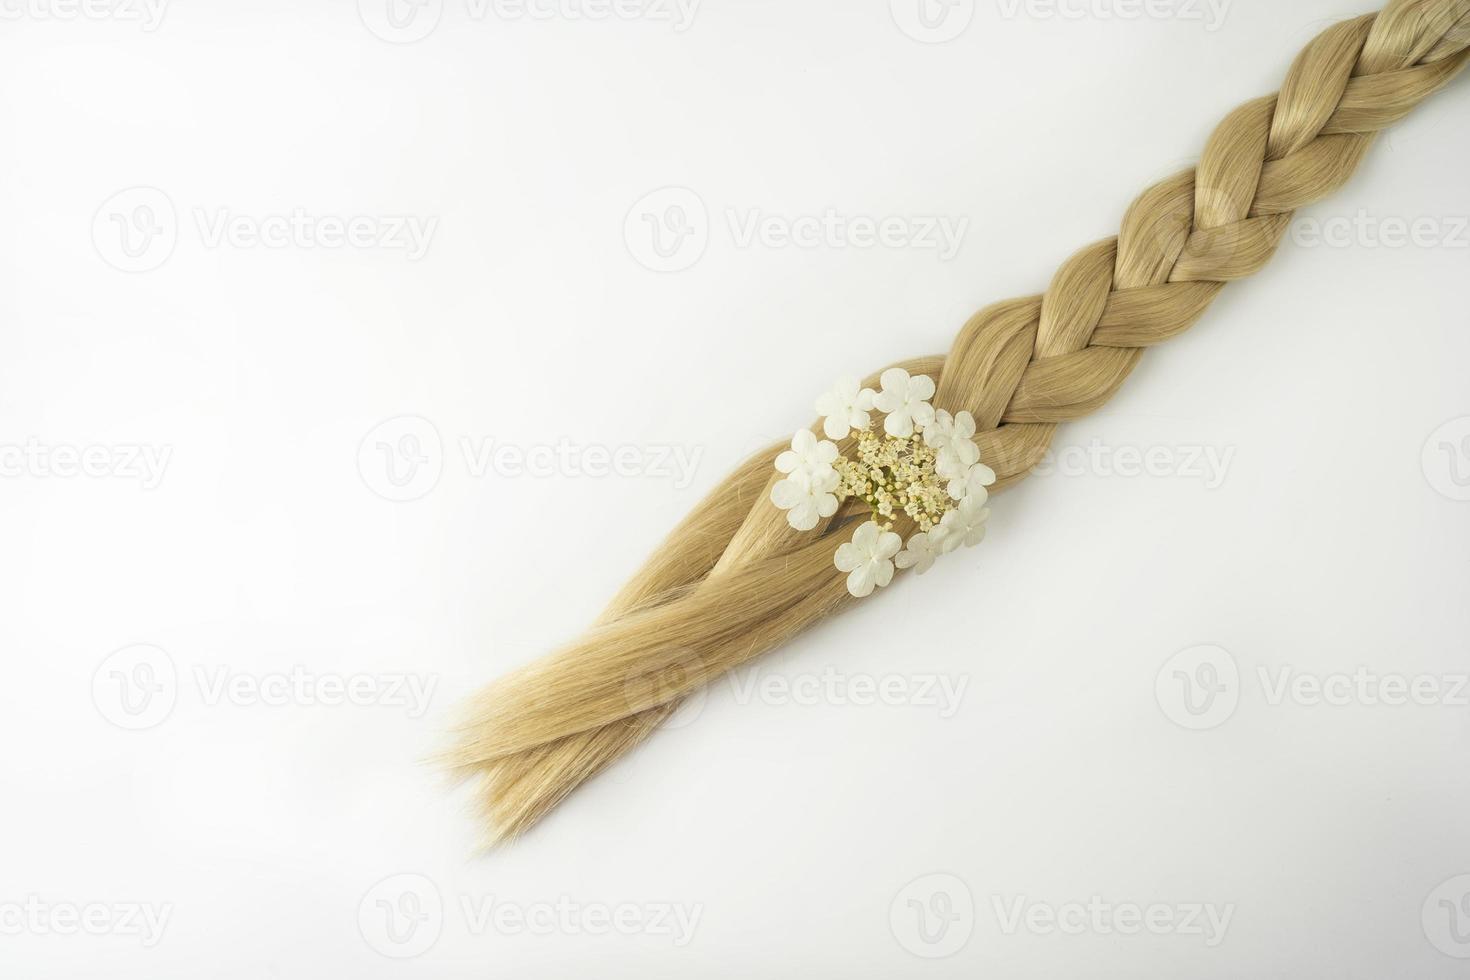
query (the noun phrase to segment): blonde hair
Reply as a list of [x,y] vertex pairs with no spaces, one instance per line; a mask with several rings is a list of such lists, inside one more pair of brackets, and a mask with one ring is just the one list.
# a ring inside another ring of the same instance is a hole
[[[997,303],[969,319],[948,353],[898,365],[938,379],[934,407],[974,414],[982,457],[998,474],[997,490],[1021,480],[1042,458],[1058,425],[1106,404],[1145,350],[1187,330],[1227,283],[1256,273],[1274,253],[1296,209],[1329,195],[1348,179],[1377,135],[1455,77],[1470,54],[1470,0],[1393,0],[1382,12],[1337,24],[1316,37],[1295,59],[1279,94],[1248,102],[1227,116],[1210,138],[1198,166],[1150,187],[1128,208],[1119,235],[1085,247],[1065,262],[1044,294]],[[575,788],[641,742],[698,686],[772,648],[851,601],[832,561],[842,528],[858,513],[852,506],[840,511],[818,533],[796,533],[769,500],[774,458],[784,444],[759,452],[738,468],[675,529],[585,636],[493,683],[474,700],[448,764],[463,774],[482,777],[483,801],[496,839],[514,836],[530,827]]]

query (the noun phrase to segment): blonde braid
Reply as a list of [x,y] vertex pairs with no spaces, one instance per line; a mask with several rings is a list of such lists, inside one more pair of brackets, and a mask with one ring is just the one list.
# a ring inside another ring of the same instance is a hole
[[[898,365],[939,379],[935,407],[973,412],[983,459],[998,473],[998,489],[1019,481],[1042,459],[1057,425],[1105,405],[1136,365],[1143,351],[1191,327],[1226,283],[1253,274],[1273,255],[1296,209],[1325,197],[1350,178],[1378,131],[1401,118],[1458,74],[1470,53],[1470,0],[1393,0],[1382,12],[1334,25],[1299,54],[1278,94],[1246,103],[1216,128],[1197,168],[1162,181],[1142,193],[1128,210],[1119,235],[1084,248],[1064,263],[1044,295],[1002,302],[978,313],[963,327],[949,355]],[[784,444],[759,452],[729,477],[677,528],[586,635],[564,648],[499,680],[477,697],[450,765],[484,778],[484,801],[496,836],[514,836],[535,823],[570,791],[639,743],[695,688],[781,643],[850,600],[831,564],[837,533],[858,511],[840,510],[820,537],[794,532],[769,500],[773,460]]]

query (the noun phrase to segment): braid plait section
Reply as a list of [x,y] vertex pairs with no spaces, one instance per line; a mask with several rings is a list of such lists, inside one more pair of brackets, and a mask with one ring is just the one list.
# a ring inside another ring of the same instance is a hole
[[[1393,0],[1383,11],[1334,25],[1310,42],[1295,60],[1278,94],[1248,102],[1229,114],[1211,134],[1198,166],[1147,188],[1128,208],[1118,235],[1081,249],[1061,266],[1044,294],[998,303],[979,312],[962,328],[948,355],[894,365],[938,379],[935,407],[974,414],[982,459],[998,473],[998,489],[1016,483],[1043,459],[1059,424],[1097,410],[1120,388],[1146,350],[1189,329],[1228,283],[1254,274],[1274,255],[1296,210],[1332,194],[1354,173],[1379,131],[1402,118],[1458,74],[1470,55],[1470,0]],[[698,687],[783,642],[850,601],[831,556],[861,505],[841,509],[818,534],[794,532],[769,500],[774,461],[784,443],[756,454],[712,492],[673,533],[583,637],[491,684],[474,701],[448,763],[463,774],[480,776],[493,838],[513,837],[535,823],[572,790],[643,740]]]

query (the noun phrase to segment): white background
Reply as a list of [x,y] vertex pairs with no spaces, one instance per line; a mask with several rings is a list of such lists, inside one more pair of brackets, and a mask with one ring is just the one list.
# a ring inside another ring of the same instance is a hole
[[[478,856],[471,800],[426,765],[465,694],[578,631],[685,511],[752,449],[791,433],[832,378],[943,350],[967,315],[990,301],[1039,291],[1071,250],[1114,232],[1133,194],[1195,160],[1213,124],[1238,102],[1275,89],[1300,45],[1361,5],[1343,0],[1232,0],[1218,22],[1204,3],[1165,2],[1132,19],[1107,3],[960,2],[927,34],[902,0],[707,0],[686,23],[660,5],[629,21],[444,2],[393,28],[375,2],[180,3],[153,23],[135,7],[15,1],[0,22],[0,319],[0,581],[5,681],[0,687],[0,972],[7,977],[562,977],[581,969],[610,977],[1462,976],[1470,950],[1467,690],[1470,433],[1464,288],[1470,251],[1464,80],[1382,139],[1348,188],[1298,218],[1339,232],[1334,246],[1298,231],[1260,276],[1225,293],[1194,331],[1148,356],[1112,405],[1060,431],[1053,470],[997,498],[991,538],[793,642],[583,790],[516,847]],[[842,220],[935,217],[968,224],[953,256],[921,244],[780,246],[739,236],[751,214],[788,222],[830,210]],[[658,273],[642,216],[690,203],[691,248]],[[1333,704],[1276,690],[1281,679],[1327,680],[1362,669],[1368,685]],[[325,235],[262,245],[249,233],[293,212]],[[1423,677],[1431,704],[1376,704],[1375,690]],[[397,246],[395,215],[433,226],[422,254]],[[1210,710],[1191,715],[1180,676],[1218,682]],[[426,460],[397,487],[378,443]],[[920,695],[927,677],[964,689],[952,712]],[[906,695],[858,705],[852,692],[884,678]],[[521,471],[514,460],[564,446],[571,462]],[[1091,901],[1102,910],[1052,931],[1045,917]],[[359,217],[360,243],[333,247],[332,223]],[[319,703],[347,682],[367,685],[356,704]],[[1193,904],[1230,916],[1224,933],[1188,916]],[[304,681],[279,699],[253,692],[295,672]],[[431,688],[418,706],[392,688],[406,676]],[[1168,929],[1122,931],[1151,905]],[[584,472],[623,446],[623,475]],[[671,907],[699,916],[691,933],[658,918]],[[160,934],[129,920],[142,907],[167,917]],[[622,915],[626,933],[591,934],[600,916]],[[659,457],[672,448],[698,464],[685,476]],[[1130,454],[1153,451],[1153,472],[1130,475]],[[1420,242],[1391,244],[1417,218]]]

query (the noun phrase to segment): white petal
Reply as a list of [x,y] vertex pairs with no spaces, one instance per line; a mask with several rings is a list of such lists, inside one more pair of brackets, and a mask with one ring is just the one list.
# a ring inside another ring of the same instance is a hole
[[913,424],[920,428],[926,427],[934,421],[934,410],[926,401],[910,402],[909,409]]
[[865,413],[871,410],[874,406],[874,401],[876,394],[872,389],[864,388],[857,395],[851,406],[857,410]]
[[894,558],[894,562],[897,568],[903,570],[913,567],[919,564],[922,559],[916,551],[906,550],[901,552]]
[[873,593],[876,583],[869,565],[865,563],[850,572],[847,581],[847,588],[851,595],[858,598],[865,598]]
[[889,435],[900,438],[907,438],[913,434],[913,421],[908,411],[896,409],[885,417],[885,430]]
[[809,500],[805,500],[787,513],[788,522],[793,529],[800,531],[809,531],[815,528],[819,519],[816,507]]
[[835,568],[843,572],[851,572],[865,562],[860,553],[851,543],[845,543],[836,550],[834,557]]
[[775,467],[779,472],[788,474],[793,472],[800,464],[800,457],[794,451],[788,450],[779,454],[775,461]]
[[894,575],[894,565],[892,561],[884,560],[884,561],[872,563],[869,567],[871,568],[877,582],[880,587],[885,587],[890,584]]
[[794,434],[791,445],[793,450],[803,457],[807,455],[815,448],[817,440],[814,434],[808,429],[802,429]]
[[828,518],[834,515],[838,509],[839,503],[836,496],[829,493],[819,495],[816,499],[816,505],[818,513],[821,518]]
[[780,480],[771,488],[771,502],[781,510],[789,510],[805,500],[808,495],[803,487],[794,480]]
[[842,414],[826,414],[823,425],[824,434],[830,439],[839,440],[845,438],[849,433],[851,427],[847,418]]
[[910,377],[907,371],[901,368],[890,368],[882,373],[880,377],[880,384],[885,393],[892,392],[899,396],[906,396],[909,387]]
[[913,378],[910,387],[910,398],[927,401],[932,398],[936,390],[935,382],[928,375],[920,375]]
[[839,450],[835,443],[825,440],[816,444],[814,452],[814,458],[824,464],[830,464],[839,456]]
[[969,478],[973,484],[978,482],[983,487],[988,487],[996,482],[997,476],[992,468],[982,463],[977,463],[971,472]]
[[852,539],[852,544],[859,554],[866,556],[870,555],[877,543],[880,532],[877,522],[869,520],[857,528]]
[[903,545],[901,537],[893,532],[883,532],[879,538],[877,545],[873,553],[876,558],[886,561],[896,555]]

